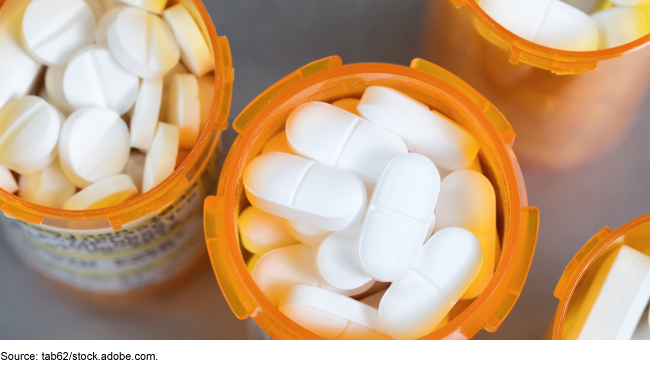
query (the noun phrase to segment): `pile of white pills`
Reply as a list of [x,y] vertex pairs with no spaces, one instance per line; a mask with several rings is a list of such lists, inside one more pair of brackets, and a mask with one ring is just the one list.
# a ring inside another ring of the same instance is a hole
[[388,87],[372,86],[366,89],[361,99],[342,99],[333,103],[309,102],[298,106],[288,118],[285,129],[267,142],[260,155],[248,162],[243,177],[246,196],[251,205],[240,213],[238,223],[242,246],[254,255],[248,262],[254,280],[272,304],[291,319],[308,330],[329,339],[412,339],[421,337],[447,322],[449,310],[461,299],[474,299],[484,290],[493,275],[500,248],[496,225],[496,200],[493,186],[482,173],[478,161],[479,144],[469,132],[441,114],[407,95]]
[[0,121],[0,187],[30,202],[53,208],[76,210],[105,208],[125,201],[150,190],[172,174],[177,165],[177,159],[194,146],[201,130],[206,124],[214,90],[213,59],[208,45],[192,15],[181,3],[167,8],[167,0],[6,0],[0,10]]
[[616,47],[633,41],[650,33],[650,8],[645,0],[517,0],[476,0],[482,9],[499,24],[515,34],[525,39],[547,47],[571,51],[591,51]]

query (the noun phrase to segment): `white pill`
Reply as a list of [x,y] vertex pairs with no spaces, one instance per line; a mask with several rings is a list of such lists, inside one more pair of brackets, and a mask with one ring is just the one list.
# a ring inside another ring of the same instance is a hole
[[319,244],[327,237],[333,232],[326,230],[320,228],[297,222],[289,220],[286,220],[287,229],[290,235],[300,242],[315,245]]
[[56,158],[58,151],[56,147],[63,122],[62,114],[42,99],[36,96],[25,96],[6,105],[0,112],[0,163],[21,174],[28,174],[33,173],[46,167]]
[[366,191],[362,181],[353,173],[313,161],[297,156],[274,152],[261,155],[251,160],[244,171],[243,180],[248,200],[259,209],[284,218],[330,231],[338,231],[357,225],[362,221],[367,205]]
[[155,80],[142,80],[137,100],[132,111],[130,126],[131,138],[130,143],[131,147],[146,151],[150,148],[159,118],[159,113],[162,100],[163,82],[162,78]]
[[372,86],[367,88],[358,107],[359,112],[368,120],[395,133],[403,139],[410,152],[419,153],[429,158],[438,166],[451,170],[467,168],[477,155],[479,148],[478,142],[466,130],[442,115],[436,112],[414,99],[400,92],[389,88],[377,86]]
[[136,150],[131,150],[129,158],[121,174],[125,174],[129,175],[136,186],[140,190],[142,187],[142,182],[144,171],[145,158],[147,157],[142,153]]
[[359,241],[358,253],[360,262],[364,270],[377,281],[391,282],[405,276],[414,266],[432,220],[440,188],[439,174],[434,164],[424,156],[412,153],[398,156],[387,165],[376,187],[366,213]]
[[84,49],[74,56],[66,68],[63,79],[63,88],[66,99],[74,109],[80,109],[86,107],[100,107],[112,109],[120,115],[125,114],[134,104],[138,96],[139,84],[139,78],[125,70],[115,59],[109,50],[101,46],[93,45]]
[[356,115],[361,116],[357,111],[357,107],[360,101],[360,99],[349,98],[345,98],[336,101],[332,103],[332,105],[348,112]]
[[591,15],[598,29],[600,36],[600,49],[605,49],[619,46],[636,40],[650,33],[650,27],[645,13],[641,10],[636,8],[614,7],[597,12]]
[[628,246],[623,245],[612,252],[600,266],[586,295],[578,308],[573,324],[568,329],[565,338],[583,340],[629,340],[632,336],[650,299],[650,257]]
[[298,155],[336,167],[354,172],[364,181],[375,184],[379,179],[386,165],[395,157],[408,152],[405,144],[397,135],[356,115],[345,111],[330,104],[319,102],[308,102],[297,107],[289,116],[286,124],[287,138],[292,148]]
[[163,76],[177,64],[180,58],[180,49],[174,38],[173,32],[165,22],[158,16],[137,8],[129,8],[120,12],[108,29],[108,42],[111,50],[120,64],[132,73],[144,79],[157,79]]
[[322,276],[330,285],[343,290],[349,290],[361,287],[374,280],[373,278],[365,272],[358,259],[358,244],[361,231],[361,226],[357,226],[346,230],[333,233],[324,240],[317,249],[317,263],[319,271]]
[[267,141],[263,147],[261,153],[262,154],[273,152],[280,152],[288,154],[295,154],[291,148],[287,139],[286,131],[284,130],[277,134]]
[[172,80],[176,74],[186,74],[190,72],[180,62],[163,77],[163,99],[160,112],[160,121],[168,121],[167,114],[169,95],[169,89]]
[[97,44],[104,45],[108,43],[108,28],[115,20],[120,13],[122,11],[128,8],[127,6],[119,6],[111,9],[103,14],[99,19],[96,30],[96,36],[95,36]]
[[210,115],[212,109],[215,91],[215,82],[216,82],[214,73],[210,73],[198,78],[199,92],[200,105],[201,111],[200,113],[201,117],[201,122],[199,130],[199,134],[203,131],[208,122]]
[[377,309],[371,307],[353,299],[312,286],[297,285],[288,289],[281,298],[279,305],[279,310],[293,321],[310,331],[328,339],[349,340],[386,340],[391,339],[384,331],[379,320]]
[[458,227],[466,229],[476,236],[482,246],[484,262],[478,275],[461,299],[472,299],[476,297],[485,289],[492,277],[495,266],[495,248],[498,244],[496,226],[496,201],[494,188],[488,179],[481,174],[470,170],[458,170],[447,176],[442,182],[440,190],[440,196],[436,210],[437,221],[435,231],[451,227]]
[[22,22],[22,28],[23,40],[25,47],[32,56],[40,62],[49,66],[62,65],[66,64],[75,52],[93,43],[95,39],[95,19],[93,13],[83,0],[32,0],[25,11]]
[[390,336],[399,339],[414,339],[428,335],[446,315],[466,290],[479,271],[482,260],[481,246],[476,238],[468,231],[461,228],[447,228],[434,234],[423,247],[416,266],[404,277],[392,284],[382,299],[379,308],[379,316],[383,327]]
[[13,194],[19,189],[18,185],[12,173],[7,167],[0,165],[0,187],[9,193]]
[[172,174],[175,168],[178,151],[179,139],[179,132],[178,127],[167,123],[159,122],[154,137],[151,147],[147,153],[144,172],[143,176],[142,191],[144,193],[155,187]]
[[306,285],[320,287],[327,290],[348,296],[358,295],[368,290],[375,282],[371,282],[364,286],[353,290],[338,290],[327,283],[320,274],[316,265],[316,247],[306,244],[299,243],[275,249],[264,254],[257,262],[254,267],[252,276],[258,286],[272,304],[277,306],[283,292],[292,286],[297,285]]
[[123,3],[138,7],[154,13],[159,14],[164,10],[168,0],[119,0]]
[[132,180],[128,175],[121,174],[108,177],[93,184],[85,188],[78,192],[73,196],[64,204],[63,209],[70,210],[87,210],[107,208],[124,202],[138,195],[138,190]]
[[169,94],[167,98],[167,111],[166,115],[168,123],[178,126],[180,130],[180,148],[189,149],[193,148],[198,138],[201,121],[201,107],[199,95],[199,87],[197,77],[192,74],[177,74],[173,76],[168,90]]
[[61,166],[67,178],[78,187],[83,188],[106,178],[121,173],[130,155],[129,134],[126,124],[117,113],[109,109],[103,108],[83,108],[73,113],[66,121],[61,132],[59,147]]
[[52,105],[67,116],[74,112],[75,110],[66,99],[63,87],[63,82],[66,66],[52,66],[47,68],[45,75],[45,88]]
[[214,70],[214,62],[209,47],[198,26],[189,12],[182,4],[178,4],[166,9],[163,13],[163,17],[167,23],[172,29],[181,50],[181,59],[188,69],[197,76],[202,76]]
[[238,225],[242,246],[251,253],[258,254],[263,254],[274,249],[297,243],[297,240],[289,234],[286,224],[284,219],[262,211],[252,206],[248,206],[239,216],[238,221]]
[[6,0],[0,8],[0,48],[1,52],[0,63],[0,104],[0,110],[9,102],[24,96],[32,92],[41,74],[42,67],[40,63],[33,59],[27,52],[22,44],[21,23],[24,12],[30,1],[20,0]]
[[76,193],[76,188],[65,176],[60,166],[59,160],[56,159],[44,169],[29,175],[21,175],[19,182],[20,189],[19,192],[19,197],[33,203],[52,208],[61,209],[66,202]]
[[480,0],[479,4],[486,13],[493,19],[511,32],[527,40],[547,47],[572,51],[592,51],[598,48],[599,37],[597,29],[592,19],[585,13],[564,2],[555,0]]
[[111,10],[116,7],[124,5],[117,0],[84,0],[85,2],[92,12],[97,23],[99,22],[103,15]]

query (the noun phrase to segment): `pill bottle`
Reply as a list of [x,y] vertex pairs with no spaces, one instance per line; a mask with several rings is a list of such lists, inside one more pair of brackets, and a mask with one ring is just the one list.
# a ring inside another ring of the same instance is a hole
[[575,52],[552,49],[526,40],[508,31],[486,14],[474,0],[428,0],[424,41],[424,55],[429,59],[459,76],[487,98],[507,117],[518,135],[514,149],[522,164],[539,169],[552,170],[566,169],[588,161],[615,148],[629,130],[650,83],[650,47],[645,47],[650,41],[650,34],[619,47],[587,52]]
[[202,210],[204,198],[216,189],[220,168],[220,131],[227,129],[232,90],[233,72],[228,40],[224,37],[218,37],[207,10],[200,0],[170,1],[169,6],[182,2],[199,25],[213,55],[215,68],[215,91],[210,110],[210,117],[196,144],[185,159],[168,178],[151,190],[127,202],[104,209],[77,211],[54,209],[31,203],[0,189],[0,235],[32,270],[61,287],[86,299],[95,300],[99,303],[113,303],[126,302],[166,290],[189,275],[202,259],[207,258],[202,230]]
[[484,327],[489,331],[496,331],[514,305],[521,291],[531,263],[536,242],[538,225],[538,209],[528,206],[526,191],[518,163],[510,146],[515,136],[514,131],[498,110],[486,99],[461,80],[440,67],[420,59],[413,60],[411,67],[370,63],[343,65],[339,57],[334,56],[314,62],[293,72],[269,88],[249,104],[235,120],[233,127],[239,133],[224,164],[215,196],[210,196],[205,200],[204,227],[211,261],[222,291],[235,315],[241,319],[251,317],[265,334],[274,339],[324,339],[295,323],[273,306],[255,283],[246,266],[247,252],[241,249],[236,221],[241,211],[249,205],[244,194],[242,176],[247,163],[260,152],[266,141],[283,129],[288,116],[297,106],[310,101],[332,102],[339,99],[353,97],[360,98],[366,88],[375,85],[391,87],[413,97],[450,117],[472,133],[481,146],[479,157],[485,174],[495,187],[497,204],[497,223],[502,249],[500,260],[492,280],[485,291],[447,325],[423,338],[428,339],[456,338],[469,339]]
[[560,300],[554,319],[552,331],[544,337],[556,340],[566,338],[576,318],[576,314],[584,300],[596,273],[610,253],[623,244],[650,256],[650,214],[647,214],[625,224],[614,231],[606,227],[594,235],[576,254],[566,267],[554,291],[554,296]]

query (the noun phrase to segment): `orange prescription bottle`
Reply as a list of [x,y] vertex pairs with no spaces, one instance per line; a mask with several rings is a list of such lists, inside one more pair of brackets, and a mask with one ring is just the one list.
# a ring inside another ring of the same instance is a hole
[[[208,13],[200,0],[171,0],[169,6],[180,2],[187,8],[199,26],[213,55],[215,68],[214,77],[215,90],[207,124],[194,147],[173,174],[153,189],[127,202],[105,209],[74,211],[49,208],[31,203],[0,189],[0,232],[3,238],[29,267],[51,281],[85,298],[111,302],[137,298],[167,288],[189,274],[205,253],[202,231],[202,203],[205,197],[216,189],[219,173],[219,160],[220,132],[227,128],[232,91],[233,72],[228,42],[225,37],[218,37]],[[0,0],[0,11],[5,0]]]
[[462,78],[490,100],[508,119],[517,133],[517,141],[513,148],[523,164],[542,169],[563,169],[578,165],[614,148],[625,136],[646,93],[650,79],[650,47],[645,47],[650,41],[650,35],[614,48],[587,52],[573,52],[548,48],[526,40],[508,31],[487,15],[474,0],[429,0],[424,44],[426,57]]
[[234,129],[239,133],[225,161],[216,195],[205,200],[204,225],[208,248],[214,270],[221,288],[235,315],[242,320],[250,316],[264,332],[274,339],[324,339],[288,319],[264,296],[247,269],[244,255],[249,255],[241,247],[236,223],[239,213],[249,205],[244,194],[242,175],[246,164],[259,153],[267,140],[283,130],[287,117],[298,105],[310,101],[332,102],[342,98],[354,97],[359,98],[367,87],[374,85],[387,86],[403,92],[447,115],[472,133],[480,143],[479,157],[484,172],[495,187],[497,201],[498,229],[502,250],[499,263],[493,278],[486,290],[463,311],[445,326],[422,338],[427,339],[469,339],[484,327],[489,331],[496,331],[514,305],[523,287],[533,256],[538,231],[538,209],[528,206],[526,191],[518,163],[510,145],[515,136],[514,131],[496,108],[485,98],[458,78],[440,67],[420,59],[414,59],[410,67],[370,63],[343,65],[341,59],[335,56],[314,62],[290,74],[265,91],[246,107],[234,122]]
[[583,246],[566,267],[560,279],[554,292],[554,296],[559,299],[559,303],[550,336],[545,336],[556,340],[565,339],[572,327],[578,312],[599,269],[609,254],[622,245],[626,245],[650,256],[650,214],[647,214],[625,224],[619,228],[613,231],[609,228],[605,227],[597,233]]

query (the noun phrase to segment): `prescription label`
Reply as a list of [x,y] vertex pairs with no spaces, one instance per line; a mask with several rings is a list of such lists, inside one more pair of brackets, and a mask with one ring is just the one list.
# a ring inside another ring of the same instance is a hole
[[101,294],[119,294],[143,288],[164,281],[179,272],[197,257],[205,248],[203,225],[203,201],[208,194],[214,194],[221,166],[221,153],[212,152],[205,170],[187,189],[162,211],[125,226],[123,230],[70,231],[47,227],[1,216],[0,226],[8,243],[27,264],[41,274],[78,289]]

